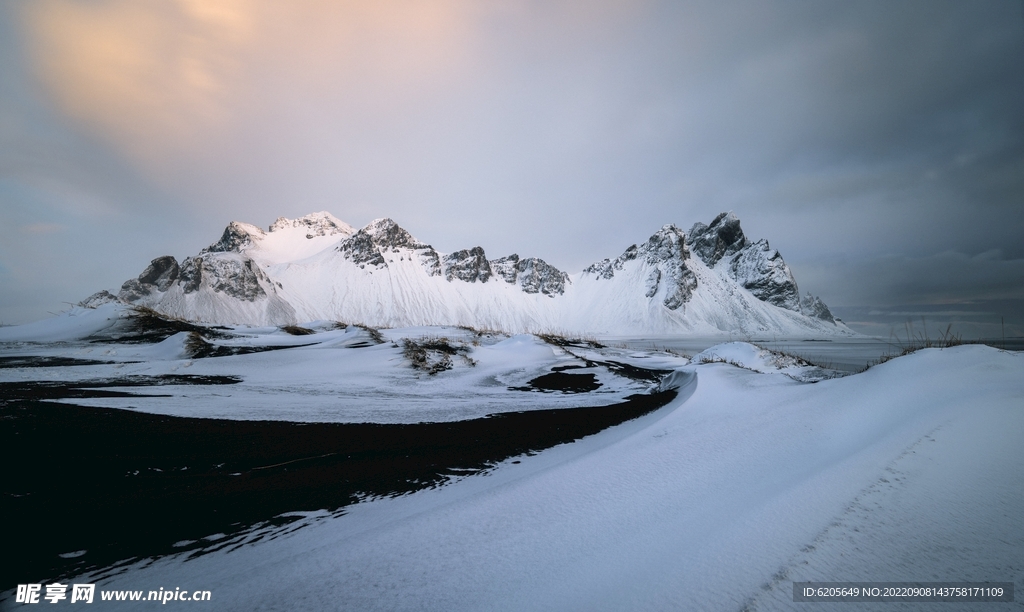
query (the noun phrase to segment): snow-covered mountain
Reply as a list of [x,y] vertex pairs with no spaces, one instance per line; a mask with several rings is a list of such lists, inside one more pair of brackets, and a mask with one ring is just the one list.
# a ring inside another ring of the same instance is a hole
[[[809,335],[853,333],[835,320],[822,300],[807,294],[801,297],[791,270],[766,240],[748,241],[735,214],[721,213],[708,225],[697,223],[688,231],[667,224],[642,244],[631,246],[618,257],[598,262],[571,276],[538,258],[511,255],[489,260],[481,246],[445,254],[420,241],[389,219],[379,219],[357,230],[325,211],[292,220],[281,217],[265,231],[247,223],[231,222],[218,241],[180,263],[170,256],[156,257],[139,277],[125,282],[116,299],[181,318],[224,324],[278,325],[317,320],[336,320],[380,327],[460,325],[509,331],[615,334],[668,333],[716,334],[725,333]],[[84,304],[103,301],[99,293]]]

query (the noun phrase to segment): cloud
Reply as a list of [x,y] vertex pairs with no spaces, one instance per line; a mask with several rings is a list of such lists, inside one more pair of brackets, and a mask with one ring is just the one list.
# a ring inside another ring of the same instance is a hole
[[219,129],[229,120],[228,89],[239,68],[236,55],[253,34],[241,1],[148,3],[119,0],[86,3],[72,0],[44,0],[22,5],[30,35],[30,47],[38,75],[63,113],[96,135],[112,143],[127,156],[150,164],[165,162],[167,153],[190,150],[211,130]]
[[22,231],[29,234],[48,234],[62,231],[67,228],[63,225],[51,223],[34,223],[21,227]]
[[947,305],[1009,299],[1024,300],[1024,259],[1005,259],[997,249],[973,255],[952,251],[926,256],[887,255],[864,260],[842,261],[820,261],[816,266],[807,266],[802,270],[805,281],[824,288],[834,304],[854,306],[883,306],[917,304]]
[[108,143],[154,179],[170,184],[188,174],[203,176],[210,167],[223,174],[233,166],[245,165],[246,135],[255,131],[272,137],[262,144],[263,164],[276,162],[272,153],[298,118],[306,127],[336,132],[336,117],[360,112],[389,113],[419,87],[430,86],[450,64],[464,58],[463,10],[452,4],[341,2],[248,3],[237,0],[182,0],[164,3],[142,3],[131,0],[43,0],[22,5],[35,72],[64,115],[97,138]]

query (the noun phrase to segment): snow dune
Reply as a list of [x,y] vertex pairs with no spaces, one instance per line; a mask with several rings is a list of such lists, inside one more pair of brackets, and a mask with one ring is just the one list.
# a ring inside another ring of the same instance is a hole
[[[696,373],[696,387],[670,406],[573,444],[562,445],[436,490],[358,504],[342,517],[324,519],[274,540],[190,560],[172,556],[103,580],[101,588],[210,588],[218,610],[674,610],[805,609],[791,602],[791,580],[1012,580],[1024,593],[1024,484],[1024,355],[978,346],[922,350],[853,376],[810,384],[719,363],[683,367]],[[1019,604],[984,604],[984,610],[1019,609]]]

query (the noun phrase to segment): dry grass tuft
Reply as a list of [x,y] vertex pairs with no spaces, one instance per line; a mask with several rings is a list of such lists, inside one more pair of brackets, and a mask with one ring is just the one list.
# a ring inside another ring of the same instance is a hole
[[376,344],[382,344],[386,342],[386,340],[379,330],[375,328],[366,325],[360,324],[355,324],[355,326],[365,331],[370,337],[372,341]]
[[468,355],[469,349],[464,344],[454,345],[447,337],[426,337],[418,340],[406,338],[402,340],[403,346],[403,356],[409,359],[413,368],[425,372],[430,376],[454,368],[452,357],[459,356],[470,366],[475,366],[476,362]]
[[947,325],[946,329],[939,334],[938,338],[934,339],[930,338],[928,334],[925,320],[922,316],[922,331],[917,333],[911,320],[905,323],[906,340],[902,339],[895,331],[891,332],[890,343],[892,350],[884,354],[876,361],[870,362],[865,369],[884,363],[897,357],[907,355],[926,348],[936,348],[943,349],[961,345],[974,343],[970,341],[965,341],[961,334],[952,332],[952,324]]
[[554,331],[546,331],[533,334],[546,343],[564,348],[570,347],[599,349],[606,348],[603,344],[599,343],[594,337],[587,335],[572,335],[565,333]]
[[291,335],[297,336],[312,335],[316,333],[314,330],[299,326],[295,325],[286,325],[279,328],[283,331]]

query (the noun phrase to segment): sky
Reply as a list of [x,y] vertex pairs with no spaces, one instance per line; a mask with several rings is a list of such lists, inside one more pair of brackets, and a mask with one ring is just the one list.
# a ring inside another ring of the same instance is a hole
[[480,245],[492,259],[511,253],[539,257],[571,273],[642,241],[666,223],[686,228],[731,209],[751,239],[767,238],[791,266],[801,289],[819,295],[856,330],[886,338],[908,322],[975,336],[1024,335],[1024,6],[1019,0],[812,2],[557,1],[350,2],[206,0],[0,0],[0,324],[15,324],[45,318],[101,289],[115,289],[160,255],[184,258],[213,242],[232,219],[266,227],[276,219],[327,210],[356,227],[387,216],[444,253]]

